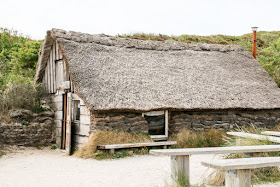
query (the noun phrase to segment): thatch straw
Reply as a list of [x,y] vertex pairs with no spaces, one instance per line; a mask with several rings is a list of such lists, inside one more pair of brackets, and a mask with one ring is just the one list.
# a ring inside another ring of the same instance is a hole
[[[86,34],[53,29],[49,31],[43,46],[42,56],[46,55],[50,44],[54,39],[58,42],[64,57],[70,68],[71,77],[76,86],[77,92],[91,110],[133,110],[144,111],[164,109],[227,109],[231,108],[252,109],[267,109],[280,108],[280,91],[276,84],[269,75],[253,57],[243,47],[231,45],[192,44],[178,43],[167,43],[156,41],[147,41]],[[40,82],[46,61],[44,57],[40,57],[38,64],[35,82]]]

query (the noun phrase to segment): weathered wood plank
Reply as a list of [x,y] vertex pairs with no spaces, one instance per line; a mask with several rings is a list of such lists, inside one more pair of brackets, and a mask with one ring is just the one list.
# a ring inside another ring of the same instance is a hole
[[[173,178],[179,175],[184,175],[184,178],[187,179],[188,184],[185,186],[190,186],[190,170],[189,155],[180,155],[178,156],[171,156],[171,169],[173,174],[174,174]],[[176,181],[172,181],[174,182],[175,185],[176,183]]]
[[68,69],[66,65],[66,63],[67,62],[63,61],[63,73],[64,73],[63,77],[64,75],[63,82],[68,81],[69,81],[69,78]]
[[221,147],[193,148],[174,149],[170,149],[164,150],[160,149],[150,150],[150,154],[159,155],[169,156],[172,155],[189,155],[208,154],[218,154],[237,153],[243,153],[262,152],[276,152],[280,151],[280,145],[260,145],[258,146],[241,146],[225,147]]
[[47,65],[47,69],[48,83],[48,93],[51,93],[51,80],[50,75],[51,77],[50,72],[50,65],[49,60],[50,60],[48,57]]
[[55,50],[56,45],[54,41],[52,49],[52,58],[53,70],[52,68],[53,72],[53,82],[54,92],[52,93],[55,93],[57,88],[56,87],[56,68],[55,70],[56,66],[56,61],[55,63],[56,55],[55,57],[56,53],[56,48]]
[[225,187],[251,187],[251,170],[230,170],[225,172]]
[[280,137],[280,132],[276,131],[264,131],[260,134],[275,136]]
[[217,169],[226,170],[230,170],[247,169],[251,169],[267,167],[271,167],[280,166],[280,157],[252,157],[250,158],[231,159],[217,160],[207,161],[203,161],[200,163],[204,166],[213,168]]
[[51,51],[49,56],[49,60],[50,70],[49,68],[50,74],[50,82],[51,86],[50,87],[51,93],[54,93],[53,82],[53,64],[52,55],[52,51]]
[[60,60],[56,62],[56,85],[57,89],[59,89],[63,83],[63,75],[64,77],[63,70],[63,62],[64,61]]
[[240,132],[227,132],[228,135],[231,135],[244,138],[248,138],[262,140],[266,140],[277,143],[280,143],[280,138],[276,137],[268,136],[261,135],[248,133]]
[[170,145],[174,145],[178,142],[174,141],[166,141],[164,142],[156,142],[142,143],[138,143],[124,144],[120,144],[104,145],[100,145],[99,144],[98,149],[119,149],[124,148],[141,147],[146,147],[157,146]]

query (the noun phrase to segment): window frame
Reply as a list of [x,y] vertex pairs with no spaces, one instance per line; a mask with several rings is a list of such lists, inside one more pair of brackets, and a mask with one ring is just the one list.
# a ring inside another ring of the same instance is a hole
[[164,140],[168,139],[168,123],[169,125],[168,121],[169,117],[168,116],[168,110],[164,110],[160,111],[151,111],[142,113],[142,117],[147,114],[156,116],[158,115],[162,115],[163,112],[165,116],[165,134],[163,135],[149,135],[152,139],[159,140]]

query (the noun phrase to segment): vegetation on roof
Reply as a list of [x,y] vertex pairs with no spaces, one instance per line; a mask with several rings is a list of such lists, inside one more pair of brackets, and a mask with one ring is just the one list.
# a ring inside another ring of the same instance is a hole
[[[31,40],[28,36],[22,34],[15,30],[11,30],[6,28],[0,28],[0,89],[2,93],[7,87],[7,85],[17,82],[29,84],[33,82],[35,73],[39,50],[42,41]],[[143,40],[150,40],[170,42],[176,41],[195,44],[196,43],[223,44],[227,45],[230,44],[235,44],[243,46],[251,53],[252,47],[252,34],[245,34],[241,36],[214,35],[208,36],[185,35],[177,36],[171,36],[159,34],[158,35],[152,34],[136,33],[134,34],[129,34],[117,35],[117,37],[138,39]],[[273,78],[280,87],[280,55],[280,31],[276,31],[270,32],[262,31],[257,33],[257,59],[264,68]]]
[[[215,35],[205,36],[187,35],[175,36],[171,36],[159,34],[158,35],[152,34],[136,33],[134,34],[128,34],[118,35],[118,37],[124,38],[128,38],[144,40],[162,41],[169,42],[173,42],[175,41],[194,44],[197,43],[220,44],[228,45],[232,44],[239,45],[243,46],[247,51],[252,52],[252,35],[251,33],[240,36]],[[280,87],[280,31],[275,31],[269,32],[265,31],[257,32],[257,59],[265,70],[270,74]]]

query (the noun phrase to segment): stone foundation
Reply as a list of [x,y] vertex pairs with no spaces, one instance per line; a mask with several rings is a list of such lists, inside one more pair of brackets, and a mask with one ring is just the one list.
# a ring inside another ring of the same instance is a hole
[[142,113],[92,113],[91,118],[91,124],[90,129],[92,133],[92,131],[101,130],[121,130],[127,132],[144,133],[148,133],[148,129],[147,122],[143,116],[142,118]]
[[51,143],[55,142],[54,129],[53,112],[48,111],[37,114],[33,114],[31,111],[25,110],[10,111],[10,117],[12,118],[12,122],[9,123],[3,122],[0,123],[0,145],[10,145],[29,146],[33,147],[40,146],[46,146],[51,145]]
[[[172,134],[177,133],[184,128],[196,131],[212,129],[229,130],[239,127],[247,127],[251,125],[258,127],[265,127],[271,129],[275,127],[275,125],[280,124],[280,110],[206,110],[200,111],[169,111],[169,135]],[[90,128],[91,132],[97,130],[121,130],[127,132],[148,133],[148,129],[147,122],[143,116],[142,118],[142,113],[125,113],[112,112],[108,113],[91,113],[91,123]]]

